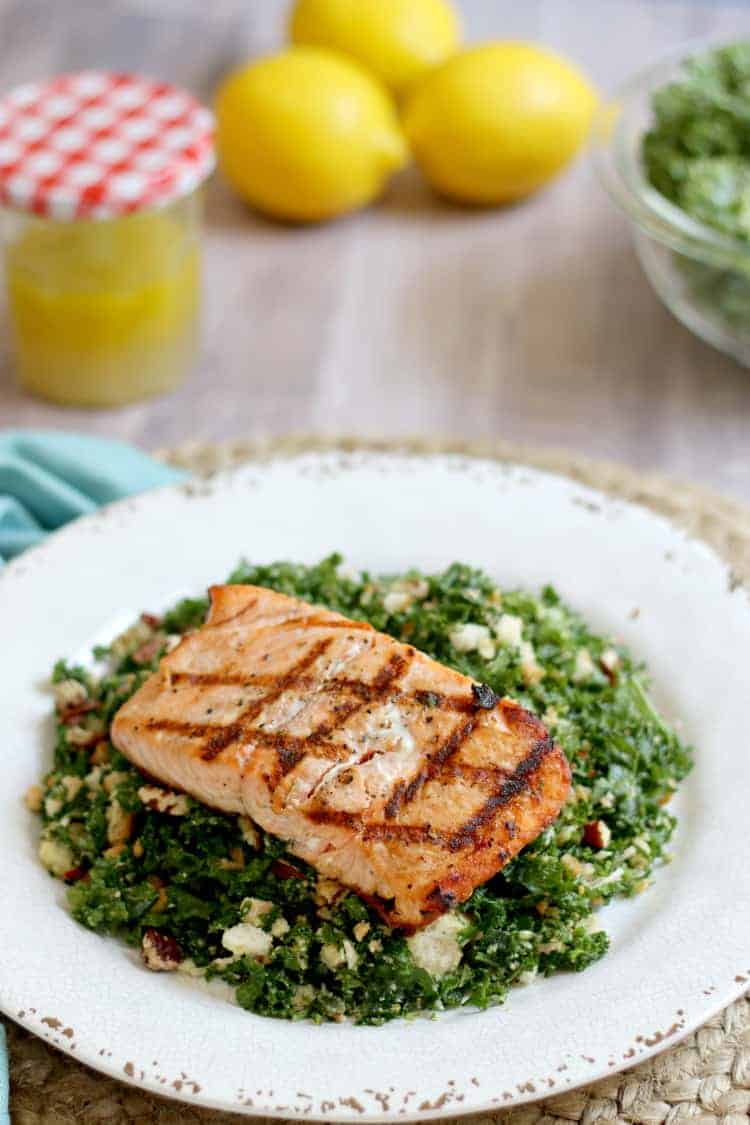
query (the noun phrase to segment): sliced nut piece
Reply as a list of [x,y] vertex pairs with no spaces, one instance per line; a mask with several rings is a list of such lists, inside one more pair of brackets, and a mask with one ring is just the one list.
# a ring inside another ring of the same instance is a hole
[[110,845],[128,842],[132,834],[134,825],[134,814],[124,810],[117,800],[113,800],[107,807],[106,811],[107,831],[107,838]]
[[249,817],[243,815],[238,818],[238,822],[243,841],[256,850],[260,849],[261,841],[261,837],[260,832],[254,823]]
[[61,878],[73,867],[74,862],[72,853],[69,847],[57,840],[41,840],[38,853],[41,863],[54,875]]
[[88,693],[86,687],[77,680],[67,679],[53,685],[53,690],[55,705],[58,712],[62,712],[79,707],[88,701]]
[[220,858],[217,865],[224,870],[242,870],[245,866],[245,858],[244,853],[241,847],[235,847],[231,849],[229,858]]
[[106,764],[109,760],[110,748],[108,741],[100,741],[95,747],[89,759],[93,766]]
[[139,800],[151,810],[173,816],[184,816],[190,811],[190,798],[185,794],[178,794],[156,786],[141,786],[138,791]]
[[144,853],[144,848],[142,842],[138,838],[134,843],[132,847],[132,853],[135,858],[141,858]]
[[127,775],[125,772],[119,771],[115,771],[106,775],[102,783],[104,789],[107,794],[112,794],[117,786],[126,779]]
[[32,813],[38,813],[41,811],[43,799],[43,789],[38,785],[32,785],[27,789],[24,800],[26,806]]
[[142,956],[147,968],[153,971],[175,971],[183,959],[182,951],[175,939],[161,933],[157,929],[149,928],[144,934],[142,941]]
[[101,724],[97,724],[95,727],[89,728],[77,724],[68,727],[65,733],[65,737],[68,744],[81,749],[95,746],[101,739],[103,731]]
[[586,824],[584,828],[583,838],[583,842],[592,848],[601,849],[606,849],[609,845],[611,841],[611,830],[604,820],[598,820]]
[[336,880],[328,878],[323,876],[319,876],[316,883],[314,895],[315,904],[319,906],[331,905],[347,893],[345,887]]
[[103,856],[108,859],[116,859],[125,849],[125,843],[119,843],[108,848],[103,851]]
[[84,783],[82,778],[73,775],[63,776],[61,783],[65,791],[66,802],[72,802],[78,794],[82,788]]

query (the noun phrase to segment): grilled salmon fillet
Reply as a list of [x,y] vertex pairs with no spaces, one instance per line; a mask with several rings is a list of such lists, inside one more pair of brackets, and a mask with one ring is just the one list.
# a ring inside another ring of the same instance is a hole
[[230,584],[211,588],[207,624],[183,639],[117,714],[111,730],[115,747],[148,774],[222,811],[247,814],[267,831],[285,840],[291,852],[370,901],[390,925],[413,931],[466,898],[543,830],[558,814],[570,788],[570,770],[564,755],[538,719],[511,699],[498,699],[486,688],[365,624],[264,588]]

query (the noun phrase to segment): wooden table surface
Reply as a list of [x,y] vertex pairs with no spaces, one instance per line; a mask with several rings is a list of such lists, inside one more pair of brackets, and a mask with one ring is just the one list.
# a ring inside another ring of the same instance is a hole
[[[666,312],[641,275],[624,222],[599,187],[590,160],[584,157],[553,186],[521,205],[502,211],[468,212],[436,201],[412,170],[400,175],[378,207],[327,226],[297,230],[267,223],[241,206],[215,176],[207,196],[204,351],[194,376],[172,396],[112,412],[66,411],[26,397],[15,388],[6,343],[0,354],[0,425],[70,428],[119,436],[147,446],[297,431],[395,436],[412,434],[508,440],[562,446],[687,478],[750,500],[750,373],[693,338]],[[285,4],[267,0],[90,0],[0,0],[0,73],[3,85],[81,66],[133,68],[185,83],[207,98],[227,67],[280,41]],[[605,91],[661,50],[692,36],[750,34],[748,4],[642,0],[462,0],[468,37],[522,37],[541,41],[572,56]]]

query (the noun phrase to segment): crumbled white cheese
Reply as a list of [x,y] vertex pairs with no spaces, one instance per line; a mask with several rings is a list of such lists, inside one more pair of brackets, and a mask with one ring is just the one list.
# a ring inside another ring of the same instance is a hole
[[190,810],[190,800],[186,794],[178,794],[161,788],[157,786],[148,785],[139,787],[138,796],[142,803],[152,810],[173,816],[185,816]]
[[344,939],[342,944],[347,967],[352,971],[357,965],[359,960],[359,956],[352,942],[348,939]]
[[343,950],[333,944],[327,943],[322,946],[320,953],[320,960],[329,970],[334,971],[343,964],[345,959]]
[[589,680],[596,672],[596,667],[587,648],[578,649],[573,674],[573,678],[574,682],[579,683]]
[[61,712],[80,706],[88,700],[88,693],[86,687],[78,681],[73,679],[67,679],[53,685],[53,692],[56,709]]
[[543,667],[537,662],[534,648],[530,642],[522,641],[520,645],[521,663],[521,669],[524,680],[528,686],[532,686],[540,682],[545,674]]
[[457,968],[461,960],[462,951],[456,937],[466,926],[466,918],[458,913],[447,913],[406,939],[413,959],[417,966],[424,969],[434,977],[440,977]]
[[428,583],[422,579],[410,579],[406,578],[394,581],[383,599],[383,605],[388,613],[404,612],[410,608],[414,601],[424,599],[429,591]]
[[507,614],[502,614],[499,619],[495,627],[495,634],[498,640],[502,645],[519,647],[522,642],[522,637],[523,623],[521,618],[515,615]]
[[559,720],[558,712],[554,706],[548,706],[542,715],[542,721],[546,727],[551,728],[555,727]]
[[44,802],[44,810],[47,817],[52,818],[56,817],[63,807],[64,803],[62,799],[56,797],[48,796]]
[[272,923],[270,930],[271,935],[275,938],[283,937],[291,928],[287,920],[283,917],[279,917]]
[[532,983],[537,978],[537,972],[536,968],[531,970],[527,970],[521,973],[518,978],[518,984],[522,986],[526,986]]
[[61,877],[74,866],[73,855],[69,847],[58,841],[48,839],[40,842],[38,853],[41,862],[54,876]]
[[248,817],[243,815],[238,818],[238,822],[243,841],[256,850],[260,847],[261,841],[260,833],[252,820]]
[[295,1011],[304,1011],[315,998],[315,988],[311,985],[300,985],[295,990],[292,1000],[292,1006]]
[[264,957],[270,953],[273,943],[273,937],[254,924],[246,923],[240,923],[224,931],[222,935],[222,945],[237,956]]
[[570,853],[567,853],[562,856],[561,861],[562,865],[567,869],[570,874],[585,881],[593,875],[595,870],[592,864],[587,862],[582,862]]
[[543,943],[538,946],[538,952],[541,954],[545,954],[562,951],[564,947],[561,942],[557,940],[554,940],[547,943]]
[[273,903],[267,900],[250,897],[244,899],[241,903],[240,908],[243,922],[245,922],[253,925],[257,925],[261,918],[273,909]]
[[[593,881],[589,876],[585,881],[594,889],[600,889],[619,881],[623,874],[623,867],[618,867],[609,874]],[[586,864],[586,868],[592,865]]]
[[323,964],[328,968],[333,971],[345,964],[352,971],[359,962],[359,957],[353,944],[348,939],[344,939],[341,948],[328,942],[321,947],[320,958]]
[[449,633],[449,639],[452,646],[458,653],[466,653],[477,651],[483,658],[488,660],[494,657],[496,649],[488,627],[484,625],[469,622],[455,626]]
[[387,613],[392,614],[403,612],[409,609],[412,604],[413,599],[408,592],[392,590],[383,598],[383,606]]
[[206,969],[197,965],[191,958],[187,958],[179,963],[177,971],[182,973],[187,976],[195,978],[201,977],[205,975]]

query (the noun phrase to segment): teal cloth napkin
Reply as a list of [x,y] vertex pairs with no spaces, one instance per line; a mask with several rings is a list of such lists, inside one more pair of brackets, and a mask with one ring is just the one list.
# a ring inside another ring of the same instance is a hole
[[[49,431],[7,431],[0,431],[0,564],[40,541],[50,532],[104,504],[134,493],[184,479],[185,473],[161,464],[125,443],[87,436]],[[0,1125],[8,1125],[8,1064],[4,1030],[0,1024]]]
[[186,474],[162,464],[125,443],[95,437],[48,431],[0,431],[0,563],[41,541],[47,533],[82,515],[93,511],[99,506],[130,494],[182,479]]

